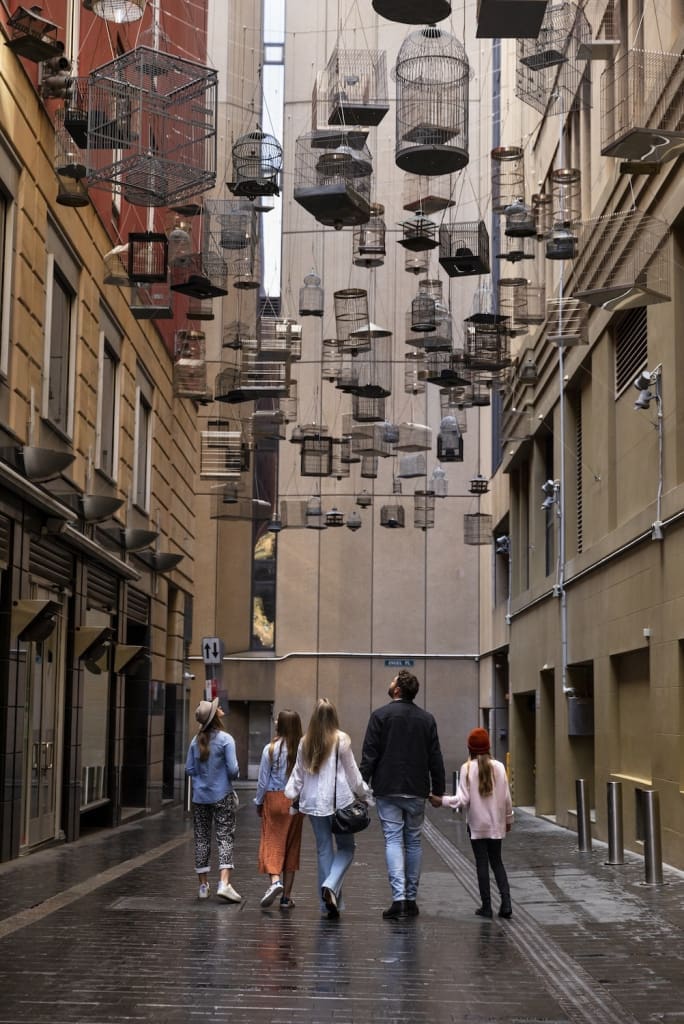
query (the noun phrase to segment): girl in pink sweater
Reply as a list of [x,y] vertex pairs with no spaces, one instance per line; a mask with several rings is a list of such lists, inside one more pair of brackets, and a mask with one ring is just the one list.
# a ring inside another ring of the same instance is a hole
[[508,918],[512,916],[510,893],[507,875],[501,857],[502,840],[512,827],[513,813],[510,791],[504,765],[490,756],[490,736],[484,728],[475,728],[468,735],[469,759],[461,768],[457,793],[453,796],[442,796],[441,805],[453,808],[467,807],[468,830],[475,859],[478,883],[482,905],[475,912],[479,917],[492,918],[489,870],[491,866],[501,898],[499,917]]

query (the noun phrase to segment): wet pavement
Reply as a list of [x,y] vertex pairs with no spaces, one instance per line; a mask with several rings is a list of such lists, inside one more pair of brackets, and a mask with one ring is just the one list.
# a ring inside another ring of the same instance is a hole
[[301,869],[295,887],[296,906],[290,913],[258,906],[267,882],[255,872],[259,824],[246,789],[239,814],[233,886],[244,896],[241,905],[197,900],[190,823],[179,808],[0,866],[0,1024],[84,1024],[226,1022],[233,1024],[359,1024],[363,1022],[509,1024],[684,1024],[684,874],[665,868],[663,886],[645,886],[643,859],[626,853],[624,866],[607,867],[605,846],[595,843],[592,853],[578,853],[576,835],[521,811],[503,849],[515,908],[512,920],[483,920],[473,915],[478,902],[474,868],[462,818],[452,812],[428,809],[418,918],[385,922],[380,913],[391,903],[378,821],[357,838],[357,856],[345,883],[345,910],[337,922],[319,917],[312,832],[305,822]]

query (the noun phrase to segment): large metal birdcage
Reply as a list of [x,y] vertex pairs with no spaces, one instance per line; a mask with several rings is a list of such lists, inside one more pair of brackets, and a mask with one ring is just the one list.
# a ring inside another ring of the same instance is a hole
[[325,69],[318,74],[314,93],[313,126],[318,127],[325,124],[343,126],[374,126],[379,124],[389,110],[385,51],[373,50],[351,50],[335,48]]
[[409,34],[400,48],[394,70],[397,87],[395,161],[400,168],[415,174],[447,174],[462,168],[468,164],[468,108],[470,68],[464,47],[455,37],[433,25]]
[[312,131],[296,139],[294,199],[322,224],[340,229],[346,225],[367,223],[371,215],[370,189],[372,170],[372,157],[365,143],[359,140],[355,133],[339,133],[329,136]]
[[92,71],[88,80],[88,126],[87,130],[88,178],[90,186],[107,187],[123,194],[131,204],[149,207],[169,206],[180,199],[199,194],[213,187],[216,181],[217,72],[195,62],[141,45]]
[[519,38],[517,42],[516,96],[542,114],[563,116],[572,111],[583,109],[589,105],[588,89],[579,88],[587,70],[586,48],[591,38],[591,30],[584,11],[572,2],[548,5],[537,38]]

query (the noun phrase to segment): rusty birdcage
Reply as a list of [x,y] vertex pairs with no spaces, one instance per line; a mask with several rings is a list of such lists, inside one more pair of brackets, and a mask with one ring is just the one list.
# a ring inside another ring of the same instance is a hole
[[88,178],[90,186],[109,187],[135,205],[150,207],[169,206],[183,198],[193,196],[215,186],[216,177],[217,72],[198,63],[142,45],[93,70],[88,78]]
[[400,168],[415,174],[447,174],[463,168],[468,162],[468,107],[470,68],[464,47],[454,36],[432,24],[410,33],[400,48],[394,70],[397,88],[395,161]]
[[537,38],[519,38],[517,42],[516,96],[542,114],[566,116],[569,112],[582,109],[589,104],[587,91],[579,87],[587,71],[586,47],[591,38],[591,30],[584,11],[574,3],[548,4]]

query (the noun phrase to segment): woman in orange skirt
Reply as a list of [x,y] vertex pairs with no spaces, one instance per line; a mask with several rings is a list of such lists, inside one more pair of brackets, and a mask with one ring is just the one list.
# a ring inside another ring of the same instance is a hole
[[270,875],[271,883],[261,900],[261,907],[268,907],[280,896],[280,909],[289,910],[295,905],[291,895],[295,873],[299,868],[303,816],[291,813],[292,801],[285,797],[283,791],[293,767],[302,733],[301,719],[297,712],[281,710],[276,721],[276,734],[263,751],[260,765],[255,802],[261,821],[261,834],[258,858],[259,872]]

